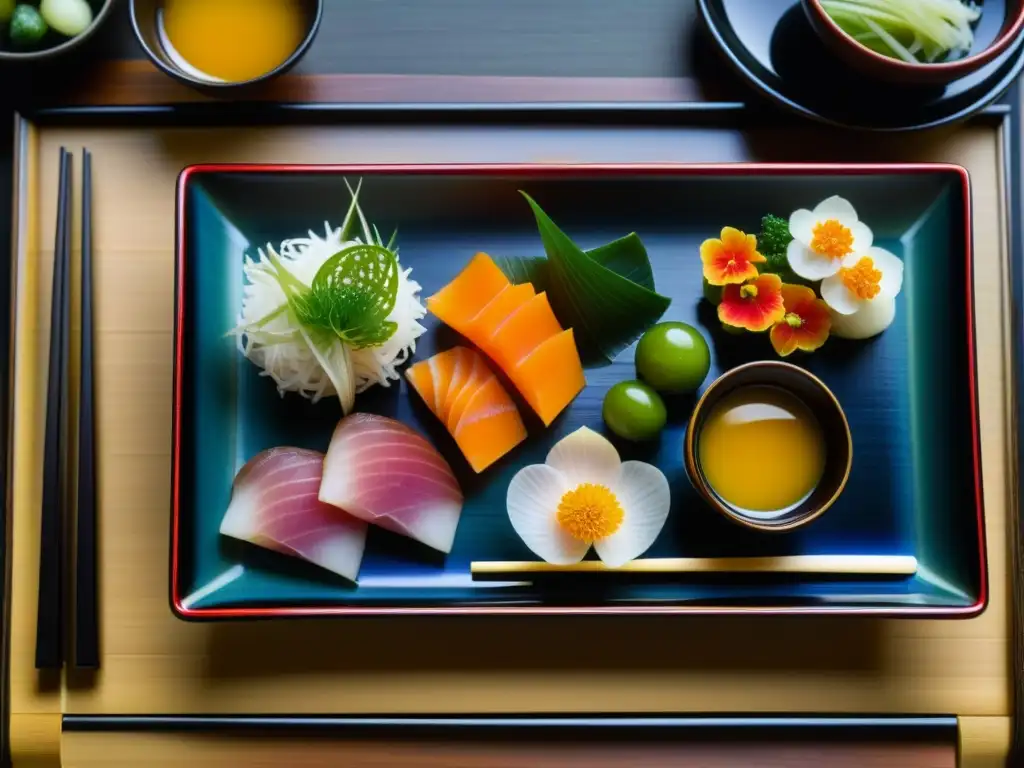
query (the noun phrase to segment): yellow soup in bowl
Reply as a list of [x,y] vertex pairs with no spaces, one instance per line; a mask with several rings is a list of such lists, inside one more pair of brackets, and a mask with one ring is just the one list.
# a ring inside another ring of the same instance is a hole
[[255,79],[278,68],[295,52],[307,34],[306,17],[301,0],[165,0],[162,13],[161,32],[165,51],[181,69],[200,79],[233,83]]
[[722,500],[749,516],[767,519],[785,514],[808,498],[822,478],[826,461],[826,444],[820,424],[808,406],[787,390],[769,385],[750,385],[740,387],[724,396],[715,404],[703,425],[698,442],[699,461],[708,484]]
[[757,531],[787,532],[816,520],[836,502],[846,485],[852,467],[853,437],[842,407],[826,384],[807,370],[783,361],[754,361],[737,366],[719,376],[701,396],[689,420],[684,447],[684,463],[692,485],[713,509],[735,522]]

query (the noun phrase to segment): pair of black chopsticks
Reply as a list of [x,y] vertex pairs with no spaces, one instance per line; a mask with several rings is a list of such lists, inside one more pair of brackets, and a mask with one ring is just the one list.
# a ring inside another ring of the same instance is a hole
[[[92,225],[91,154],[83,149],[83,181],[81,223],[81,331],[78,448],[75,452],[70,430],[71,400],[69,392],[72,212],[72,154],[61,148],[51,316],[51,331],[45,429],[36,660],[37,669],[62,669],[67,653],[65,593],[74,591],[73,666],[81,668],[98,668],[99,656],[93,370]],[[77,455],[77,504],[71,505],[71,460]],[[70,578],[69,560],[73,562],[74,580]]]

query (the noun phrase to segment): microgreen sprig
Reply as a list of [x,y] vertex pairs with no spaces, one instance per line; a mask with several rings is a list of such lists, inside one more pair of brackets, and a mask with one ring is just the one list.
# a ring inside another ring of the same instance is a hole
[[383,344],[397,331],[397,324],[387,319],[395,307],[399,279],[397,262],[392,252],[382,246],[372,245],[356,245],[343,250],[326,261],[318,271],[309,290],[295,299],[294,310],[299,321],[308,327],[332,332],[354,349]]

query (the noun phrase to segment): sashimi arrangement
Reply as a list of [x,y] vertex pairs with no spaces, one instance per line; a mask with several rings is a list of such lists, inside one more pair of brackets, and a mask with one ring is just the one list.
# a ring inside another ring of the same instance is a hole
[[474,471],[481,472],[525,440],[527,432],[515,404],[479,352],[460,346],[437,354],[426,360],[415,363],[405,372],[409,383],[431,411],[446,427]]
[[321,501],[319,497],[323,476],[324,454],[300,448],[280,447],[266,450],[251,458],[238,473],[234,482],[230,504],[220,526],[221,534],[289,555],[300,557],[348,579],[355,580],[363,557],[367,532],[365,522]]
[[[349,208],[340,226],[259,249],[257,259],[245,259],[242,308],[233,331],[240,352],[274,381],[282,397],[290,391],[315,402],[336,395],[343,411],[325,454],[304,448],[273,447],[251,458],[237,475],[220,534],[313,563],[356,582],[370,525],[403,536],[442,553],[451,553],[463,506],[463,493],[451,466],[423,434],[389,417],[358,412],[358,395],[373,386],[389,387],[404,376],[409,388],[446,431],[472,473],[484,473],[530,438],[517,396],[548,430],[587,385],[583,362],[606,364],[644,333],[667,310],[669,299],[657,293],[647,252],[635,232],[587,252],[578,247],[528,195],[522,193],[536,221],[545,256],[520,259],[476,253],[454,277],[421,302],[421,287],[401,265],[395,234],[385,243],[360,206],[361,183],[349,188]],[[589,428],[561,441],[551,454],[554,464],[579,481],[575,467],[607,453],[607,466],[594,466],[588,482],[563,490],[577,501],[544,510],[559,515],[563,527],[559,557],[585,553],[592,544],[609,563],[635,558],[654,541],[668,511],[668,486],[658,469],[632,461],[623,465],[622,479],[612,445]],[[509,522],[529,547],[543,556],[555,550],[539,541],[548,525],[530,511],[530,484],[543,470],[529,467],[509,486]],[[427,331],[427,312],[466,340],[415,361],[417,339]],[[607,536],[596,537],[594,498],[625,510],[623,519],[603,526]],[[615,487],[601,496],[601,471]],[[644,490],[629,484],[634,481],[655,484]]]
[[236,476],[229,505],[220,527],[221,534],[281,553],[301,558],[352,581],[356,581],[370,524],[406,536],[447,554],[451,549],[464,499],[449,465],[425,438],[412,429],[388,417],[359,413],[345,417],[338,423],[326,455],[307,449],[284,447],[268,449],[250,459]]
[[433,446],[421,435],[407,426],[387,417],[372,414],[358,413],[342,419],[336,427],[323,463],[323,479],[319,491],[319,500],[363,521],[411,538],[444,553],[450,552],[463,505],[462,493],[449,465]]
[[427,299],[427,308],[443,322],[470,340],[502,369],[547,427],[583,389],[586,382],[571,328],[563,330],[548,301],[546,293],[536,293],[529,283],[514,286],[486,253],[478,253],[455,279],[436,294]]
[[[671,398],[694,396],[710,372],[711,354],[703,334],[686,323],[662,320],[671,300],[658,292],[645,246],[635,232],[588,251],[576,244],[530,196],[522,193],[535,222],[545,256],[515,258],[478,251],[420,301],[421,287],[400,264],[395,234],[386,243],[361,210],[357,184],[340,227],[261,249],[257,260],[245,260],[243,301],[235,334],[240,352],[273,380],[282,396],[291,391],[313,401],[337,395],[342,413],[325,452],[297,447],[273,447],[251,458],[238,473],[219,533],[286,555],[301,558],[356,582],[371,526],[405,537],[445,556],[453,551],[466,494],[458,479],[489,472],[512,459],[523,444],[555,427],[587,385],[587,369],[611,363],[635,343],[635,378],[609,382],[604,374],[603,427],[626,443],[656,441],[665,426]],[[902,281],[902,261],[872,244],[873,235],[846,200],[832,196],[812,211],[799,209],[787,220],[766,216],[759,237],[728,227],[700,246],[705,299],[716,305],[718,320],[731,331],[766,332],[779,356],[819,348],[830,334],[867,337],[889,325]],[[663,471],[642,461],[622,461],[614,444],[596,431],[598,424],[580,427],[552,444],[545,463],[522,466],[508,481],[505,503],[509,526],[536,557],[561,566],[581,561],[591,549],[608,567],[619,567],[647,552],[662,531],[671,509],[671,489]],[[388,416],[360,411],[360,394],[374,386],[387,387],[403,381],[428,421],[441,427],[436,447],[427,435]],[[461,337],[417,359],[417,341],[431,328],[429,316]]]
[[[387,387],[402,377],[399,368],[413,357],[428,312],[467,340],[409,365],[403,373],[409,387],[447,431],[473,473],[483,473],[530,438],[511,388],[548,429],[586,386],[584,361],[608,363],[661,317],[670,300],[657,293],[647,252],[635,233],[590,251],[582,251],[525,192],[546,256],[520,259],[478,253],[446,284],[420,303],[420,286],[400,264],[394,235],[385,243],[358,203],[361,184],[349,189],[350,203],[340,227],[260,249],[256,260],[246,259],[243,301],[235,334],[240,352],[273,380],[282,396],[291,391],[314,401],[337,395],[343,412],[326,452],[290,447],[270,448],[251,458],[237,475],[220,534],[306,560],[353,581],[357,579],[370,525],[404,536],[445,554],[451,552],[465,499],[451,466],[423,434],[391,418],[357,411],[357,395],[375,385]],[[658,469],[635,461],[620,465],[613,445],[586,428],[559,442],[549,457],[550,468],[529,466],[509,485],[508,518],[527,546],[543,557],[578,559],[593,545],[605,560],[619,565],[649,548],[669,512],[669,486]],[[544,473],[546,499],[557,484],[563,497],[544,507],[562,533],[550,540],[531,489]],[[599,526],[598,513],[612,515]]]

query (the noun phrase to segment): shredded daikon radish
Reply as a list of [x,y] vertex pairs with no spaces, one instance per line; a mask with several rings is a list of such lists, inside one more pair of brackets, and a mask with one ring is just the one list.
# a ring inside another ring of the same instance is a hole
[[261,375],[272,377],[282,396],[288,391],[295,392],[315,402],[326,396],[338,395],[345,413],[350,412],[355,395],[376,384],[387,387],[401,377],[397,369],[415,352],[416,340],[427,330],[419,321],[427,313],[419,298],[421,286],[410,278],[411,269],[399,269],[397,293],[394,306],[387,319],[395,324],[396,331],[383,344],[354,349],[336,339],[329,349],[314,347],[311,339],[288,308],[288,298],[278,277],[275,262],[306,286],[310,286],[320,267],[339,252],[351,246],[382,243],[376,231],[367,238],[370,229],[354,204],[363,226],[363,238],[345,239],[352,212],[341,227],[335,229],[325,222],[325,235],[319,236],[310,230],[308,237],[285,240],[276,251],[268,243],[266,250],[259,249],[257,258],[245,257],[242,307],[234,333],[239,351],[262,369]]
[[947,57],[969,53],[974,41],[973,24],[980,18],[981,10],[975,3],[961,0],[822,0],[821,6],[839,26],[859,42],[883,54],[912,63],[932,63]]

